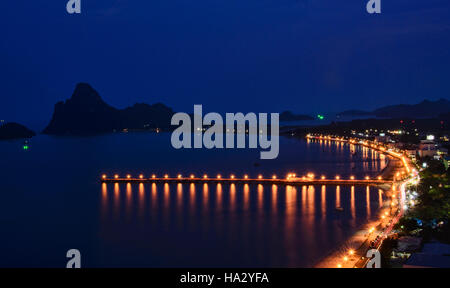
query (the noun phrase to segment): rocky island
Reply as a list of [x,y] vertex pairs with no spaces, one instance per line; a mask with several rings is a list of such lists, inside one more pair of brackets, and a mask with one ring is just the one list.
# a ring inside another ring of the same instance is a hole
[[53,116],[49,124],[43,131],[44,134],[61,135],[86,135],[113,132],[116,131],[141,130],[157,130],[155,131],[170,129],[170,122],[171,118],[174,113],[172,109],[160,103],[151,105],[143,103],[136,104],[130,107],[123,109],[118,109],[113,107],[108,104],[100,97],[99,93],[86,83],[80,83],[76,87],[72,97],[64,102],[59,102],[55,105]]
[[20,124],[12,122],[8,123],[7,123],[0,126],[0,140],[6,140],[17,139],[30,138],[36,135],[35,132]]

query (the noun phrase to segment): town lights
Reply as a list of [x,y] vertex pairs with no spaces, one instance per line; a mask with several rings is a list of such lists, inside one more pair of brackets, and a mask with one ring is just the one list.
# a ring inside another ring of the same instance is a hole
[[248,175],[244,175],[244,179],[248,179]]
[[177,179],[179,179],[183,178],[182,177],[181,173],[180,175],[179,173],[177,177],[179,178]]
[[144,177],[141,173],[139,176],[140,179],[143,179]]
[[370,179],[368,175],[367,177],[366,175],[365,180],[369,180]]
[[378,180],[382,180],[382,177],[380,176],[378,176]]
[[262,179],[263,178],[262,175],[258,175],[258,179]]
[[276,179],[277,177],[278,176],[274,175],[273,174],[272,179]]
[[340,176],[338,175],[334,178],[337,180],[341,179],[340,178]]
[[195,178],[195,177],[192,173],[190,176],[191,179]]
[[152,179],[155,179],[156,177],[156,175],[154,173],[152,176]]
[[107,176],[104,174],[102,175],[102,179],[106,179]]
[[347,262],[348,261],[348,257],[346,256],[343,257],[344,262]]
[[119,177],[118,173],[117,175],[116,173],[114,176],[115,179],[118,179]]
[[342,264],[337,264],[337,268],[342,268]]
[[132,175],[128,174],[126,175],[127,179],[130,179],[132,177],[130,176]]
[[207,174],[204,174],[203,177],[205,179],[209,178],[208,177]]
[[221,179],[221,175],[219,173],[217,176],[217,179]]
[[326,178],[323,174],[321,177],[322,180],[326,179]]
[[168,174],[165,174],[164,177],[165,178],[167,179],[169,177]]
[[356,177],[352,176],[351,175],[350,180],[355,180],[355,178]]
[[348,253],[350,254],[348,255],[353,255],[355,251],[352,249],[350,249]]
[[235,179],[235,175],[232,174],[230,177],[231,179]]

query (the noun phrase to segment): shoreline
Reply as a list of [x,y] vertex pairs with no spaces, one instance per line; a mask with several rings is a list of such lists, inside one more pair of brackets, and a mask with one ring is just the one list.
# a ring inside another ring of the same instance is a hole
[[[373,227],[377,227],[383,224],[383,221],[379,220],[370,220],[366,223],[360,225],[352,235],[340,244],[333,250],[310,266],[313,268],[337,268],[339,264],[343,262],[344,257],[348,257],[348,264],[353,263],[352,265],[342,266],[346,268],[351,268],[363,257],[365,257],[366,249],[364,249],[370,238],[370,234],[369,230]],[[379,176],[381,176],[385,179],[394,177],[397,168],[402,165],[400,160],[388,155],[389,159],[387,165],[380,171]],[[376,212],[379,216],[382,212],[389,207],[389,200],[387,199],[383,202],[383,206]],[[390,190],[391,186],[383,185],[379,185],[379,187],[385,193]],[[348,251],[353,249],[355,252],[353,256],[349,256]],[[392,216],[384,221],[388,221],[394,218],[396,216]]]
[[[343,263],[343,259],[345,256],[349,257],[348,263],[353,265],[342,266],[345,268],[351,268],[362,258],[360,257],[365,257],[366,249],[364,249],[368,247],[369,237],[370,232],[369,231],[372,227],[376,227],[383,223],[379,220],[371,220],[359,226],[356,231],[350,237],[340,244],[334,250],[330,252],[315,263],[310,267],[315,268],[337,268],[338,263]],[[389,201],[385,200],[383,205],[377,213],[379,216],[388,206]],[[352,256],[349,256],[348,251],[353,249],[356,253]],[[386,220],[390,220],[390,218]]]

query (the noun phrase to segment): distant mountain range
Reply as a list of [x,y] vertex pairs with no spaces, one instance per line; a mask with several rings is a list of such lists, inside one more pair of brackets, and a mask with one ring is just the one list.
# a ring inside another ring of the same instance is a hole
[[[48,125],[43,131],[44,134],[63,135],[87,135],[92,134],[105,133],[127,129],[132,130],[152,130],[157,129],[166,130],[171,129],[171,118],[175,111],[161,103],[151,105],[140,103],[124,109],[117,109],[105,103],[98,93],[88,83],[80,83],[76,87],[71,98],[63,102],[56,103],[52,119]],[[293,121],[314,120],[313,117],[306,115],[297,115],[289,111],[286,111],[280,114],[280,121]]]
[[[51,121],[43,131],[44,134],[61,135],[87,135],[126,130],[171,130],[171,119],[174,113],[172,109],[161,103],[151,105],[143,103],[139,103],[124,109],[118,109],[108,105],[88,83],[79,83],[76,87],[70,99],[56,103]],[[433,119],[450,120],[450,100],[440,99],[436,101],[425,100],[417,104],[409,105],[404,104],[387,106],[372,111],[354,110],[349,110],[339,113],[340,116],[370,116],[386,118],[424,119],[428,118]],[[24,126],[16,123],[8,123],[0,126],[0,140],[20,138],[31,138],[36,134]],[[314,120],[315,118],[309,115],[295,114],[290,111],[280,112],[280,122]]]
[[79,135],[105,133],[126,129],[135,130],[169,129],[171,117],[174,113],[172,109],[160,103],[150,105],[142,103],[123,109],[117,109],[105,103],[98,93],[89,84],[83,83],[79,83],[76,87],[72,97],[64,102],[59,102],[55,105],[53,116],[49,124],[43,131],[44,134],[62,135],[66,134],[73,135]]
[[450,113],[450,101],[446,99],[440,99],[435,101],[425,100],[417,104],[410,105],[404,104],[387,106],[377,109],[373,111],[353,110],[349,110],[342,112],[337,115],[342,116],[371,116],[387,118],[435,118],[442,117],[443,114]]

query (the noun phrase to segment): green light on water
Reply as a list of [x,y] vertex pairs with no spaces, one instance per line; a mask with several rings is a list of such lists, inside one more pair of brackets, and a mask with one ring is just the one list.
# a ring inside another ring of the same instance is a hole
[[319,114],[318,113],[317,118],[320,120],[324,120],[325,117],[323,115]]
[[29,148],[29,146],[28,145],[24,145],[23,148],[23,150],[28,150]]

